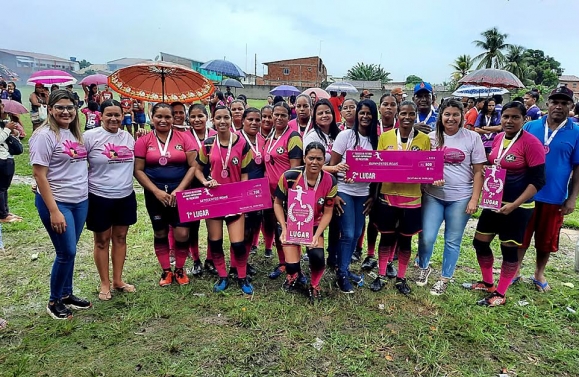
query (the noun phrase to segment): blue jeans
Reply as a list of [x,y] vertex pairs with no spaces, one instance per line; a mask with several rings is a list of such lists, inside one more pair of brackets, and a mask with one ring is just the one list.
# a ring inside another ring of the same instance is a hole
[[52,229],[49,211],[40,195],[36,194],[35,202],[40,218],[50,237],[55,249],[56,255],[53,265],[50,280],[50,303],[72,294],[72,282],[77,245],[79,239],[85,224],[88,210],[88,199],[78,203],[70,203],[56,202],[57,206],[64,217],[67,225],[64,233],[58,234]]
[[344,211],[340,219],[341,230],[338,254],[338,274],[343,275],[347,275],[351,259],[358,240],[362,233],[365,222],[364,208],[363,204],[369,198],[366,196],[352,196],[339,191],[338,196],[343,199],[345,205],[342,207]]
[[428,267],[442,222],[445,221],[444,240],[444,247],[441,276],[448,279],[452,278],[460,252],[461,243],[465,228],[470,216],[465,211],[470,198],[454,201],[448,201],[440,200],[428,194],[424,194],[422,198],[422,214],[423,230],[419,238],[419,264],[420,268],[424,269]]

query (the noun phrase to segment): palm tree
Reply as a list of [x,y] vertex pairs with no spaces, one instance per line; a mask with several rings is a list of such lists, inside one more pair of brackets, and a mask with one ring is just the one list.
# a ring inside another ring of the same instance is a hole
[[516,76],[522,81],[526,78],[526,74],[528,74],[528,66],[524,55],[526,50],[524,47],[516,45],[510,45],[507,50],[505,57],[505,64],[502,68],[512,73]]
[[505,65],[505,57],[502,52],[511,45],[504,43],[508,36],[508,34],[500,33],[498,29],[495,27],[481,33],[483,40],[477,40],[473,41],[474,45],[486,51],[473,58],[479,62],[477,69],[486,68],[499,68]]
[[455,70],[452,74],[452,79],[458,81],[470,72],[474,63],[470,55],[460,55],[450,66]]
[[392,81],[389,77],[390,72],[386,72],[380,65],[372,64],[359,63],[354,66],[347,72],[346,78],[353,80],[368,81],[381,81],[382,84]]

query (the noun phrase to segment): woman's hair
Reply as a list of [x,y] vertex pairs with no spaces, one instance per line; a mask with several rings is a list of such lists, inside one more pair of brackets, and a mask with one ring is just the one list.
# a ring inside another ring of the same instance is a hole
[[56,84],[52,84],[50,90],[52,91],[60,89],[58,88],[60,87]]
[[279,102],[285,102],[282,96],[276,95],[273,100],[274,105],[275,104]]
[[438,113],[436,124],[436,139],[437,147],[440,148],[444,145],[444,128],[442,120],[442,115],[445,109],[450,107],[460,109],[461,119],[459,124],[459,128],[462,127],[464,120],[464,107],[461,101],[453,98],[443,101],[439,108]]
[[206,108],[203,104],[199,103],[194,103],[196,104],[191,105],[188,110],[188,115],[190,116],[193,110],[201,110],[208,118],[208,113]]
[[326,149],[323,144],[317,141],[312,141],[306,146],[304,152],[304,156],[307,156],[310,151],[313,150],[321,150],[323,155],[325,156],[326,152]]
[[346,102],[349,101],[353,101],[356,106],[358,105],[358,101],[356,99],[352,98],[348,98],[344,100],[342,104],[342,108]]
[[247,116],[251,113],[258,113],[260,116],[261,119],[261,113],[259,109],[252,107],[248,107],[250,108],[245,109],[242,116],[242,122],[244,121]]
[[112,99],[110,99],[101,103],[100,108],[101,115],[102,114],[104,114],[105,109],[109,107],[113,107],[116,106],[120,108],[121,108],[121,106],[120,102],[117,101]]
[[354,124],[352,128],[354,134],[356,139],[355,143],[354,148],[360,144],[359,131],[359,122],[358,115],[363,106],[369,107],[372,118],[371,123],[367,133],[367,134],[373,149],[376,150],[378,146],[378,112],[377,107],[374,101],[367,99],[361,101],[357,104]]
[[378,101],[378,105],[380,105],[384,99],[384,98],[389,97],[391,96],[395,98],[393,94],[389,93],[387,93],[383,94],[380,98],[379,103]]
[[279,107],[283,107],[287,111],[288,115],[291,114],[291,110],[289,106],[285,101],[280,101],[282,102],[276,102],[273,106],[273,111],[275,111],[275,108]]
[[99,110],[99,106],[97,102],[92,100],[88,102],[87,106],[89,110],[95,112]]
[[224,95],[221,91],[217,91],[216,90],[215,95],[218,99],[219,100],[224,101],[225,103],[225,99]]
[[273,113],[273,106],[271,105],[266,105],[262,107],[260,111],[261,111],[262,115],[263,113],[263,111],[267,109],[271,110]]
[[405,100],[400,103],[398,107],[399,111],[404,106],[410,106],[415,110],[413,111],[417,111],[417,106],[414,102],[409,100]]
[[511,101],[504,105],[503,104],[502,113],[503,113],[507,110],[512,108],[515,109],[519,110],[519,111],[523,117],[524,118],[525,117],[527,112],[526,108],[523,103],[516,101]]
[[[52,108],[53,106],[61,100],[69,100],[74,106],[75,100],[72,93],[64,89],[57,89],[50,94],[48,98],[48,106]],[[57,124],[54,118],[49,111],[47,118],[43,123],[34,133],[43,128],[48,128],[56,134],[57,141],[60,140],[60,128]],[[83,144],[83,140],[82,133],[80,126],[79,117],[75,105],[75,118],[69,126],[69,130],[73,135],[77,139],[78,143]]]
[[246,104],[243,100],[239,99],[236,99],[232,101],[229,105],[229,107],[232,107],[234,103],[238,103],[242,104],[242,105],[244,109],[246,108]]
[[512,101],[513,102],[519,102],[523,104],[524,104],[524,100],[523,97],[518,96],[518,97],[513,98]]
[[216,106],[216,107],[214,111],[214,115],[215,117],[215,113],[219,110],[227,110],[230,116],[232,116],[232,113],[229,107],[225,106]]
[[336,122],[336,116],[332,105],[330,101],[326,99],[320,99],[315,105],[313,110],[312,119],[312,128],[316,133],[321,140],[324,140],[325,144],[328,145],[329,140],[327,140],[327,136],[324,134],[319,126],[316,122],[316,111],[319,107],[323,105],[327,106],[330,110],[332,115],[332,121],[329,128],[329,135],[332,140],[336,140],[336,138],[340,130]]
[[89,87],[89,92],[93,94],[95,94],[94,91],[94,89],[97,89],[98,92],[98,88],[96,84],[91,84]]
[[293,95],[289,97],[289,103],[291,104],[295,104],[296,102],[296,97],[297,96]]
[[[484,117],[488,115],[488,106],[491,101],[496,103],[494,99],[495,98],[489,98],[485,99],[482,110],[481,110],[480,114],[484,115],[483,116],[481,120],[481,126],[487,126],[486,121],[486,117]],[[492,117],[496,115],[497,114],[496,110],[493,110],[493,111],[490,116],[492,121]]]
[[172,107],[168,104],[163,102],[159,102],[154,105],[151,111],[151,116],[154,116],[159,109],[164,108],[170,109],[172,114],[173,112]]
[[8,85],[12,85],[15,89],[16,87],[15,82],[11,81],[6,84]]
[[247,105],[247,97],[243,94],[241,94],[237,96],[237,97],[238,100],[242,100],[244,103],[246,107]]
[[299,98],[304,98],[306,99],[308,103],[310,108],[312,107],[312,102],[311,97],[307,94],[301,94],[296,97],[296,104],[298,99],[299,101]]

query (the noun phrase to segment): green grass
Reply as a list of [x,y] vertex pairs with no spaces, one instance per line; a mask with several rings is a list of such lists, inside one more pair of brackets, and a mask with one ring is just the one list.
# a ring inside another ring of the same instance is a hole
[[[152,234],[142,195],[138,195],[139,221],[129,232],[125,280],[137,287],[137,294],[116,294],[110,302],[100,302],[97,298],[99,281],[92,257],[92,234],[85,230],[79,243],[75,272],[75,293],[94,301],[94,309],[76,313],[73,321],[54,321],[44,312],[49,290],[49,274],[54,255],[52,245],[37,216],[31,191],[26,185],[13,185],[9,192],[11,210],[25,218],[25,222],[3,225],[3,233],[6,251],[1,253],[0,316],[9,320],[9,327],[0,333],[0,376],[281,376],[495,376],[504,369],[512,376],[576,376],[579,369],[579,316],[566,310],[567,306],[579,310],[579,292],[560,284],[567,281],[579,287],[579,276],[571,271],[574,242],[562,235],[560,252],[553,255],[546,272],[553,290],[539,295],[527,281],[509,289],[507,306],[490,309],[473,305],[482,295],[463,290],[459,283],[479,278],[477,261],[471,245],[474,228],[469,223],[455,277],[446,295],[435,297],[411,283],[413,291],[409,298],[397,294],[390,281],[383,292],[373,293],[367,287],[358,289],[354,295],[344,295],[332,286],[331,274],[326,274],[322,284],[325,300],[312,307],[301,294],[285,294],[280,288],[282,281],[271,281],[266,276],[276,263],[263,257],[263,246],[251,261],[260,271],[254,282],[255,296],[247,300],[234,285],[224,294],[212,294],[213,277],[194,278],[189,286],[160,288],[158,282],[160,271],[153,251]],[[439,239],[432,262],[435,270],[440,270],[442,243]],[[534,253],[530,250],[522,275],[531,276]],[[201,245],[202,257],[205,252],[205,233],[202,225]],[[312,347],[317,338],[324,340],[321,350]],[[527,300],[528,306],[518,306],[518,300]],[[39,254],[37,261],[30,258],[35,253]],[[410,268],[408,275],[412,277],[416,271]],[[500,267],[499,256],[494,267]]]

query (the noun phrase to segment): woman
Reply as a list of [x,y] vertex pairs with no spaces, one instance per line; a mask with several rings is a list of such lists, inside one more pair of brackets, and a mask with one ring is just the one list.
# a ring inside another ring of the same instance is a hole
[[[398,251],[398,268],[395,286],[400,293],[407,295],[411,292],[405,277],[411,253],[411,245],[412,237],[420,232],[422,228],[421,209],[421,189],[420,184],[408,183],[381,183],[380,197],[375,224],[381,235],[379,246],[379,275],[371,285],[373,291],[380,291],[385,286],[387,264],[394,252]],[[400,124],[399,129],[393,129],[381,135],[379,139],[378,150],[411,151],[430,151],[430,141],[427,135],[418,131],[413,128],[417,115],[417,108],[415,103],[410,101],[403,101],[400,105],[398,116]]]
[[48,117],[45,123],[35,131],[30,140],[30,161],[33,167],[33,175],[37,184],[35,203],[42,222],[48,233],[55,248],[56,255],[50,276],[50,297],[46,310],[52,318],[61,320],[73,318],[71,309],[87,309],[93,306],[91,302],[74,296],[72,284],[77,244],[83,229],[87,215],[88,205],[88,183],[87,154],[84,144],[73,96],[67,90],[56,90],[50,96],[48,102]]
[[[100,279],[100,290],[98,296],[100,300],[106,301],[112,299],[111,290],[131,293],[136,291],[135,287],[123,281],[122,274],[127,252],[126,240],[129,227],[137,222],[137,205],[135,193],[133,188],[134,149],[135,143],[133,137],[126,131],[120,130],[123,114],[119,102],[112,100],[101,103],[102,122],[101,127],[87,131],[84,135],[85,146],[88,154],[89,169],[88,173],[89,199],[88,206],[87,229],[94,233],[94,258]],[[112,287],[109,272],[109,248],[111,256],[113,269]]]
[[[526,228],[533,212],[534,202],[533,197],[545,184],[545,153],[542,143],[533,135],[522,129],[527,111],[524,105],[518,102],[511,102],[503,106],[501,121],[504,131],[495,138],[488,160],[494,167],[506,170],[501,208],[495,211],[484,208],[478,222],[473,243],[482,275],[483,280],[472,284],[464,284],[466,288],[484,291],[491,294],[478,302],[479,305],[496,306],[505,304],[506,300],[505,294],[518,270],[518,249],[522,244]],[[498,285],[494,286],[493,267],[494,259],[490,244],[497,234],[501,243],[501,251],[503,257]]]
[[18,122],[16,117],[4,112],[4,104],[0,99],[0,120],[2,126],[0,129],[0,223],[9,223],[22,221],[22,217],[10,213],[8,203],[8,191],[12,181],[15,171],[15,163],[14,158],[9,152],[9,148],[6,142],[11,135],[18,138],[26,136],[21,134],[19,130],[23,131],[22,127]]
[[13,82],[8,82],[7,87],[8,94],[8,98],[17,102],[22,103],[21,93],[19,89],[17,89],[15,83]]
[[241,100],[235,100],[230,104],[230,108],[232,113],[232,131],[239,133],[243,129],[242,118],[245,108],[245,103]]
[[356,110],[358,103],[355,99],[349,98],[343,102],[341,110],[341,116],[344,121],[339,125],[341,130],[351,129],[354,125],[356,117]]
[[98,103],[100,103],[100,95],[98,90],[98,86],[95,84],[90,84],[90,87],[85,84],[82,85],[83,90],[85,93],[85,103],[87,103],[87,105],[89,101],[94,101]]
[[317,95],[313,90],[309,95],[311,103],[311,106],[313,106],[317,103],[318,99]]
[[34,92],[30,94],[29,99],[31,106],[30,118],[33,126],[33,131],[37,129],[44,121],[42,114],[39,114],[42,106],[45,110],[48,100],[48,96],[46,91],[43,85],[36,83],[35,86]]
[[289,105],[291,110],[290,117],[290,121],[296,118],[297,117],[296,108],[295,110],[296,101],[296,97],[297,96],[293,95],[289,97]]
[[[274,128],[265,143],[264,152],[264,157],[266,173],[269,182],[270,192],[273,200],[279,180],[282,174],[291,168],[299,167],[302,163],[303,151],[303,146],[301,137],[299,133],[291,129],[288,123],[289,119],[290,109],[286,102],[277,102],[273,108],[273,112]],[[276,247],[279,260],[279,264],[269,276],[270,279],[277,279],[285,270],[285,257],[279,237],[280,233],[278,228],[274,211],[272,209],[264,211],[264,226],[266,233],[275,235]],[[297,99],[299,104],[300,98]]]
[[495,137],[502,129],[500,116],[495,110],[495,103],[494,99],[490,98],[484,101],[484,104],[482,109],[478,116],[474,125],[474,131],[480,135],[487,154],[490,153]]
[[[315,141],[320,143],[325,146],[326,154],[324,164],[329,164],[332,153],[332,146],[340,131],[335,119],[335,115],[331,103],[326,99],[320,99],[313,108],[312,126],[311,130],[303,137],[303,145],[307,145],[310,143]],[[324,165],[324,169],[329,171],[331,173],[337,173],[337,166],[332,167]]]
[[442,222],[445,222],[444,243],[441,277],[433,286],[429,292],[433,295],[442,295],[446,290],[449,282],[453,275],[460,252],[461,243],[466,225],[470,217],[477,209],[483,181],[482,168],[487,159],[481,139],[475,132],[463,128],[464,118],[463,104],[457,100],[451,99],[444,101],[441,105],[436,125],[436,130],[429,134],[432,150],[442,150],[444,154],[444,186],[424,185],[424,192],[422,198],[422,217],[423,231],[419,238],[419,264],[420,270],[416,285],[421,286],[427,285],[429,276],[432,271],[429,264]]
[[296,286],[304,281],[300,265],[301,245],[290,244],[286,241],[287,237],[286,213],[289,190],[297,188],[308,190],[314,190],[315,196],[315,204],[313,209],[314,233],[312,242],[307,248],[311,277],[311,282],[308,290],[310,302],[320,301],[322,297],[319,285],[325,268],[323,232],[330,222],[333,214],[334,199],[337,193],[337,182],[334,176],[323,171],[324,160],[326,152],[324,146],[317,142],[312,142],[305,148],[305,166],[290,169],[283,174],[279,180],[275,193],[274,209],[277,220],[281,227],[281,240],[286,259],[286,279],[282,287],[286,290],[294,290]]
[[[195,157],[194,153],[195,147],[191,139],[180,132],[172,132],[172,126],[174,121],[170,105],[163,103],[157,103],[152,110],[152,121],[154,130],[138,139],[135,145],[135,151],[134,176],[144,189],[145,203],[151,222],[154,233],[154,246],[156,255],[162,270],[159,286],[170,286],[174,280],[180,285],[188,284],[189,280],[184,270],[189,248],[189,225],[180,222],[176,204],[176,193],[189,188],[194,175]],[[175,245],[175,271],[171,269],[168,235],[170,225],[174,229]]]
[[378,126],[376,105],[370,100],[364,100],[357,104],[355,115],[355,122],[353,128],[342,132],[338,135],[334,144],[329,165],[338,168],[338,195],[334,201],[340,215],[340,221],[339,226],[341,235],[339,241],[337,282],[340,289],[343,293],[354,293],[350,280],[360,285],[362,279],[349,271],[350,262],[358,240],[362,235],[365,224],[365,216],[372,207],[374,194],[370,195],[370,183],[358,183],[345,179],[344,174],[349,168],[346,164],[346,150],[376,150],[378,143],[377,130]]
[[273,104],[273,96],[269,95],[267,97],[267,101],[268,105],[272,106]]
[[[271,133],[273,126],[273,107],[270,105],[265,105],[261,110],[261,120],[260,135],[266,140]],[[267,258],[271,258],[273,255],[272,249],[274,240],[275,226],[267,226],[264,221],[262,221],[261,230],[264,240],[265,247],[264,256]],[[252,253],[257,253],[258,240],[259,236],[254,241],[255,248],[252,248]],[[269,218],[271,218],[271,210],[264,210],[264,216],[269,213]]]
[[260,129],[260,134],[265,138],[267,138],[270,134],[273,127],[273,106],[269,105],[267,105],[261,108],[261,120],[262,118]]
[[55,91],[60,89],[58,85],[56,84],[52,84],[50,88],[50,93],[51,93]]
[[296,103],[295,108],[297,113],[297,117],[289,122],[289,126],[292,131],[296,131],[302,136],[307,134],[311,128],[311,114],[312,104],[309,96],[304,94],[300,94],[296,99]]
[[378,131],[379,135],[392,129],[397,127],[396,115],[398,111],[398,104],[395,97],[389,94],[384,94],[380,99],[380,108],[379,106],[380,117]]
[[[214,123],[217,129],[217,135],[206,139],[197,157],[197,167],[195,171],[196,178],[206,187],[210,189],[222,184],[244,181],[248,180],[248,171],[251,167],[253,156],[249,145],[243,137],[231,131],[232,119],[230,108],[218,106],[215,111]],[[209,245],[220,280],[214,285],[213,292],[224,292],[229,286],[229,281],[225,263],[223,247],[223,222],[227,226],[230,243],[233,249],[238,278],[238,284],[244,294],[253,295],[253,288],[247,277],[247,255],[244,240],[244,229],[245,217],[240,214],[234,214],[225,217],[208,219],[206,221],[208,229]],[[205,166],[209,166],[210,176],[204,173]]]

